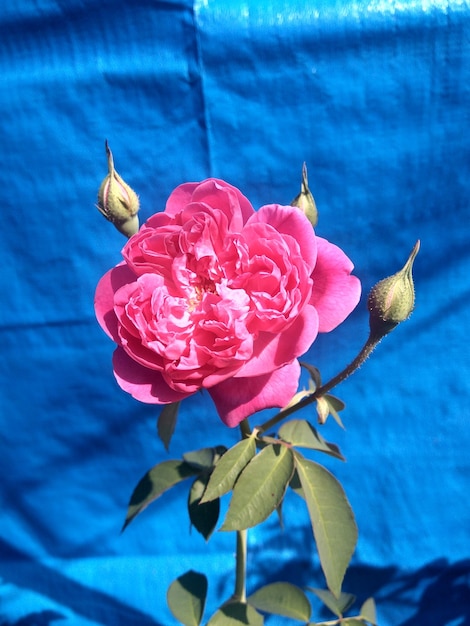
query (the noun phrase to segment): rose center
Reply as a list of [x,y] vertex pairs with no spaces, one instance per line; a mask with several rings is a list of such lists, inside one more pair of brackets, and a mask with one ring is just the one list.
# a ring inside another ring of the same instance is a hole
[[193,285],[193,292],[188,300],[188,308],[190,312],[194,311],[203,299],[206,293],[216,293],[216,286],[214,281],[206,277],[199,277],[199,281]]

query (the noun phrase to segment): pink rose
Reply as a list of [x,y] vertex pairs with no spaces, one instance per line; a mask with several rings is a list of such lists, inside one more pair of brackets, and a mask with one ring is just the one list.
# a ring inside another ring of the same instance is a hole
[[300,369],[297,358],[308,350],[319,332],[330,331],[343,321],[356,305],[360,296],[360,280],[350,275],[354,265],[339,248],[316,236],[310,223],[298,208],[268,204],[256,212],[239,190],[221,180],[209,179],[202,182],[182,184],[171,194],[164,212],[153,215],[123,248],[123,262],[109,271],[100,281],[96,290],[95,309],[100,325],[118,345],[113,358],[115,376],[120,386],[138,400],[149,403],[164,404],[180,400],[203,388],[208,390],[224,423],[232,428],[254,412],[269,407],[282,407],[288,403],[297,390]]

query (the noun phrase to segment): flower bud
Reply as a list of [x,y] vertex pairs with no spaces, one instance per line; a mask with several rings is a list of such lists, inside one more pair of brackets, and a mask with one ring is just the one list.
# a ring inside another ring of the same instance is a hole
[[401,322],[406,320],[413,312],[415,296],[412,274],[413,262],[419,250],[420,244],[418,240],[403,268],[395,274],[378,282],[372,289],[368,297],[369,320],[371,335],[378,339],[386,335]]
[[311,223],[314,228],[318,221],[318,211],[313,197],[308,186],[307,170],[305,162],[302,169],[302,175],[301,190],[300,192],[291,203],[291,205],[302,210]]
[[137,215],[139,208],[139,200],[137,194],[124,181],[115,170],[112,153],[106,140],[106,149],[108,164],[108,174],[101,184],[98,194],[98,203],[97,207],[104,217],[112,223],[125,236],[130,237],[138,231],[139,227],[139,221]]

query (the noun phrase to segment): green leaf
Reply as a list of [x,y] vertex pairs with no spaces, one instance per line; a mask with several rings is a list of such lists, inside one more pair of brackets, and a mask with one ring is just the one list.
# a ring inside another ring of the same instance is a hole
[[250,437],[241,441],[231,448],[218,460],[212,473],[205,493],[201,502],[206,502],[214,499],[220,497],[232,489],[239,475],[251,459],[255,456],[256,450],[255,437]]
[[180,401],[171,403],[164,406],[159,415],[157,422],[157,432],[160,439],[163,443],[166,450],[168,451],[170,442],[175,429],[180,405]]
[[208,540],[214,530],[218,520],[220,509],[220,503],[219,499],[215,499],[209,502],[201,503],[201,498],[206,488],[208,479],[208,475],[204,473],[195,479],[190,490],[188,502],[188,510],[191,523],[204,538]]
[[278,517],[280,529],[283,530],[284,530],[284,526],[283,511],[282,507],[283,505],[283,500],[281,500],[281,501],[278,506],[277,505],[276,512]]
[[306,420],[295,419],[283,424],[279,430],[279,437],[283,440],[290,443],[294,446],[321,451],[344,461],[344,459],[337,445],[327,442],[313,426]]
[[330,407],[336,411],[340,412],[340,411],[344,410],[345,406],[346,406],[344,402],[340,399],[333,395],[329,394],[325,394],[324,397],[327,400]]
[[157,465],[144,475],[144,477],[140,480],[131,497],[128,508],[126,519],[122,530],[124,530],[135,517],[140,513],[152,502],[169,489],[185,479],[196,474],[196,470],[183,461],[177,460],[168,460]]
[[213,447],[210,447],[186,453],[183,456],[184,461],[197,470],[203,471],[204,470],[211,470],[219,459],[225,452],[227,450],[225,446],[217,446]]
[[374,626],[377,626],[377,615],[375,602],[373,598],[368,598],[361,607],[360,612],[360,616],[365,620]]
[[359,617],[360,618],[356,618],[352,617],[354,618],[348,618],[341,621],[341,626],[364,626],[364,620]]
[[262,522],[277,508],[283,497],[287,486],[292,476],[294,468],[292,452],[288,447],[278,444],[267,446],[248,463],[235,485],[232,498],[226,518],[221,530],[242,530],[256,525]]
[[340,427],[344,429],[344,426],[338,412],[345,408],[345,404],[338,398],[330,394],[326,394],[317,398],[316,404],[316,408],[318,416],[318,420],[320,424],[325,424],[328,417],[331,414]]
[[298,474],[296,470],[295,469],[291,480],[289,484],[289,487],[299,496],[303,499],[305,500],[305,495],[304,495]]
[[283,407],[283,410],[287,409],[297,404],[302,400],[307,397],[311,396],[314,392],[314,390],[310,389],[308,390],[302,390],[296,393],[285,407]]
[[175,580],[169,587],[167,593],[167,602],[171,612],[175,618],[185,626],[199,626],[203,615],[207,592],[208,583],[205,575],[190,570]]
[[302,457],[299,453],[295,452],[295,464],[306,500],[315,539],[322,567],[328,587],[336,598],[340,597],[342,581],[357,541],[357,528],[352,510],[342,487],[333,475],[320,465]]
[[310,620],[311,608],[310,603],[304,592],[298,587],[289,583],[279,582],[264,586],[253,594],[247,598],[247,602],[259,610],[265,612],[284,616],[304,622]]
[[330,394],[325,394],[324,398],[328,404],[330,414],[331,414],[340,427],[344,429],[344,426],[340,417],[338,413],[345,408],[345,403],[337,397]]
[[356,598],[351,594],[343,592],[340,593],[339,597],[335,597],[329,590],[311,588],[307,588],[314,593],[337,617],[341,617],[354,602]]
[[301,366],[308,371],[315,386],[315,388],[319,388],[321,385],[321,377],[320,372],[318,368],[314,366],[304,362],[300,362]]
[[264,622],[263,617],[254,608],[247,604],[240,602],[230,602],[220,608],[211,618],[206,626],[263,626]]
[[318,421],[321,425],[325,424],[329,414],[330,414],[330,409],[328,403],[323,396],[319,396],[316,401],[316,409],[318,417]]

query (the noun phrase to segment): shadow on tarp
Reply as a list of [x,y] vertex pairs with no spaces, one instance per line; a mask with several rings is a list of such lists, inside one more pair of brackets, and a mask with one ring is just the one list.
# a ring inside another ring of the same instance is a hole
[[[164,626],[144,613],[121,602],[116,598],[72,580],[55,570],[35,561],[19,550],[0,538],[0,576],[4,581],[37,593],[70,610],[74,613],[91,621],[114,626]],[[0,626],[49,626],[53,621],[65,617],[53,611],[49,610],[30,614],[13,623],[6,621],[0,611]]]
[[64,616],[61,614],[51,610],[44,610],[44,611],[32,613],[14,622],[6,621],[0,621],[0,626],[49,626],[55,621],[64,619]]
[[[412,572],[393,567],[378,568],[364,565],[353,565],[348,569],[343,586],[344,590],[357,596],[357,607],[370,596],[375,598],[380,616],[381,605],[390,607],[403,608],[404,617],[393,626],[470,626],[470,558],[450,564],[446,559],[438,559]],[[102,592],[87,587],[66,577],[55,570],[36,562],[0,538],[0,576],[6,582],[29,589],[69,609],[76,614],[95,622],[115,626],[164,626],[147,615]],[[276,568],[271,559],[256,563],[257,577],[264,584],[280,581],[287,581],[303,587],[324,587],[324,579],[320,570],[310,560],[294,558],[284,561],[281,568]],[[32,612],[13,623],[0,614],[0,626],[54,626],[54,622],[65,617],[54,611]],[[331,619],[331,613],[320,611],[320,619]]]
[[[353,565],[348,569],[343,586],[344,591],[354,594],[357,600],[353,608],[358,608],[368,597],[373,597],[376,601],[379,617],[381,608],[385,609],[392,608],[395,614],[401,613],[400,619],[393,626],[470,626],[470,559],[465,559],[451,564],[445,559],[438,559],[414,571],[404,571],[397,567],[380,568],[363,565]],[[264,584],[280,581],[286,581],[304,587],[325,587],[324,577],[319,568],[313,563],[305,559],[294,559],[286,562],[277,571],[272,562],[266,563],[265,571],[257,578]],[[331,613],[319,605],[315,609],[318,617],[323,620],[331,619]]]
[[396,593],[402,594],[407,591],[419,588],[421,591],[415,612],[410,618],[397,626],[419,626],[431,624],[463,626],[470,626],[470,559],[463,560],[452,564],[448,563],[444,558],[433,562],[414,573],[396,577],[399,586]]

